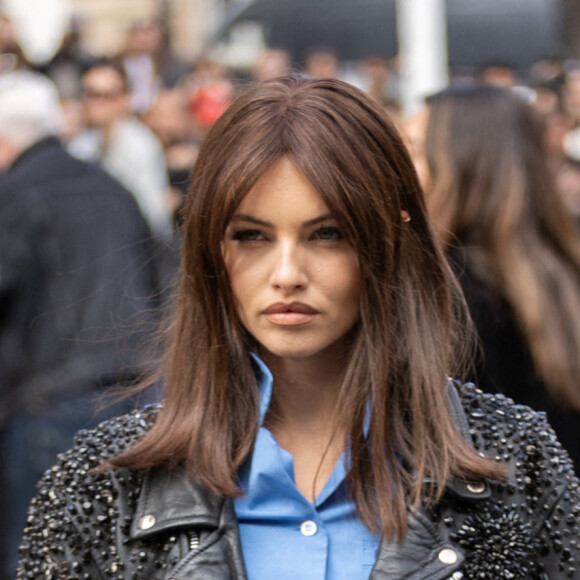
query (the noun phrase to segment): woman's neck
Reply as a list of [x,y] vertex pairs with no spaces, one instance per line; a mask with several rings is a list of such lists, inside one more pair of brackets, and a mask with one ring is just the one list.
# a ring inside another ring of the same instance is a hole
[[296,486],[309,501],[313,501],[324,486],[345,446],[346,438],[346,431],[338,425],[336,414],[338,396],[345,370],[345,357],[320,356],[310,359],[282,359],[265,355],[264,360],[269,367],[274,377],[274,388],[270,405],[264,424],[272,433],[281,447],[292,454],[294,462],[294,474]]
[[274,386],[270,408],[273,421],[299,427],[306,427],[311,424],[318,425],[331,423],[334,416],[336,404],[345,369],[344,357],[320,356],[310,358],[288,359],[264,355],[264,360],[270,369],[274,378]]

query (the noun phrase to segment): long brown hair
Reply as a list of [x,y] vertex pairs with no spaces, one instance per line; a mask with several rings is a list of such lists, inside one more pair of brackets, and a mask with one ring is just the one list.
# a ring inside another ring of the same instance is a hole
[[556,399],[580,411],[580,245],[576,224],[560,198],[547,162],[541,123],[529,105],[510,91],[489,86],[468,85],[451,87],[428,99],[429,116],[426,139],[426,155],[431,175],[427,203],[439,236],[445,244],[460,243],[475,276],[500,291],[510,303],[529,346],[537,372]]
[[[185,213],[181,288],[170,331],[165,370],[167,399],[153,428],[141,442],[112,462],[116,466],[144,467],[184,460],[192,476],[215,493],[238,496],[237,473],[251,452],[258,428],[258,390],[256,376],[249,353],[253,343],[238,319],[220,249],[226,227],[238,204],[270,165],[285,154],[310,181],[332,211],[359,256],[363,284],[361,314],[338,403],[341,424],[348,427],[351,463],[347,481],[362,520],[373,530],[381,528],[386,535],[405,534],[407,505],[440,497],[450,473],[466,478],[498,475],[499,469],[479,456],[459,434],[448,409],[448,375],[460,359],[461,333],[455,319],[464,309],[445,262],[431,235],[421,191],[411,160],[395,128],[371,98],[344,82],[287,77],[255,85],[242,93],[211,130],[199,153]],[[363,420],[370,400],[370,432],[367,440],[363,433]],[[405,458],[405,469],[395,458],[395,450]],[[427,477],[437,483],[428,487],[424,482]]]

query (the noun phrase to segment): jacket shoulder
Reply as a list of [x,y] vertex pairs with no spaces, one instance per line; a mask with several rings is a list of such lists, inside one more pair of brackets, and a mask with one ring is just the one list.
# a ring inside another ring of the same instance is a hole
[[502,394],[492,394],[483,392],[471,383],[462,384],[454,381],[467,421],[472,444],[481,454],[510,466],[515,476],[521,467],[531,461],[535,464],[538,473],[543,470],[551,477],[558,476],[555,481],[577,483],[572,463],[567,452],[560,443],[544,412],[538,412],[525,405],[517,404],[510,398]]
[[[477,449],[496,461],[508,461],[510,457],[522,452],[530,453],[535,442],[538,446],[535,451],[540,451],[550,458],[552,465],[561,465],[564,472],[569,467],[573,475],[572,464],[550,425],[544,412],[535,411],[525,405],[517,404],[510,398],[502,394],[492,394],[483,392],[472,383],[463,384],[457,381],[452,381],[458,393],[469,427],[472,442]],[[499,437],[499,433],[503,433],[503,437]]]
[[119,454],[127,450],[140,440],[152,428],[161,408],[161,404],[146,406],[125,415],[106,420],[93,429],[80,431],[75,435],[73,448],[58,457],[59,465],[67,462],[72,457],[84,457],[87,453],[91,470],[103,461]]
[[149,431],[158,415],[160,405],[155,405],[103,422],[96,429],[79,431],[72,448],[58,456],[56,464],[46,472],[38,485],[38,493],[31,503],[20,549],[20,559],[17,575],[19,579],[34,577],[37,572],[48,580],[75,579],[100,577],[105,570],[111,578],[122,578],[122,561],[120,554],[124,549],[120,538],[126,536],[143,478],[143,470],[114,469],[101,472],[91,471],[107,460],[130,448]]
[[[577,562],[580,558],[580,486],[567,452],[561,445],[543,413],[518,404],[504,395],[484,393],[473,385],[454,382],[464,411],[472,444],[479,453],[504,466],[505,480],[488,482],[490,493],[489,500],[467,508],[461,517],[454,513],[455,523],[450,538],[461,545],[468,555],[463,568],[468,577],[497,577],[493,570],[504,569],[515,577],[566,578],[578,577]],[[512,554],[511,562],[500,561],[504,552]]]

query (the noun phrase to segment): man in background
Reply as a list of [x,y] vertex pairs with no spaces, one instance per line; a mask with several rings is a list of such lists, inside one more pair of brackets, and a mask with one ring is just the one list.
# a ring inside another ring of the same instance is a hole
[[161,239],[170,240],[172,231],[172,217],[169,184],[163,149],[153,132],[130,111],[130,97],[125,69],[111,61],[101,61],[92,65],[84,74],[81,80],[87,128],[69,142],[68,150],[71,154],[86,161],[100,163],[104,169],[123,184],[134,196],[154,235]]
[[70,447],[74,432],[125,410],[129,402],[97,412],[95,397],[104,387],[132,381],[144,370],[144,347],[154,325],[157,306],[157,276],[150,231],[130,193],[100,168],[70,157],[56,137],[61,116],[56,88],[46,77],[25,70],[0,75],[0,277],[0,510],[0,536],[4,545],[2,578],[13,578],[17,547],[24,526],[26,507],[44,470],[54,463],[56,454]]

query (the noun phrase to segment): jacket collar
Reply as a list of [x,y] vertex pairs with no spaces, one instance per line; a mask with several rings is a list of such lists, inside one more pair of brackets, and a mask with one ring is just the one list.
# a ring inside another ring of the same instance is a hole
[[[191,481],[185,469],[178,467],[172,470],[162,467],[147,470],[139,497],[136,512],[131,526],[130,539],[137,540],[154,535],[163,531],[197,526],[215,528],[219,526],[223,513],[233,513],[231,500],[213,494],[195,482]],[[468,502],[477,502],[489,499],[492,491],[485,481],[466,482],[451,476],[446,483],[447,492],[458,499]],[[458,429],[467,442],[471,442],[469,426],[457,391],[450,380],[448,392],[450,410]]]
[[[489,484],[485,481],[475,481],[467,482],[451,476],[446,483],[446,488],[449,493],[462,500],[469,502],[476,502],[486,500],[491,497],[491,490]],[[472,440],[469,426],[461,400],[453,382],[449,379],[448,386],[448,399],[450,412],[459,431],[463,438],[472,446]]]
[[185,468],[177,467],[172,470],[162,467],[147,470],[140,493],[136,511],[131,527],[130,540],[139,540],[167,530],[195,527],[200,527],[218,528],[227,499],[222,496],[217,496],[200,485],[190,479]]
[[408,515],[407,526],[407,532],[402,542],[392,541],[382,538],[377,555],[376,561],[369,580],[423,580],[427,578],[431,580],[441,580],[454,578],[453,574],[460,568],[466,558],[461,550],[443,540],[436,528],[425,513],[410,511]]

